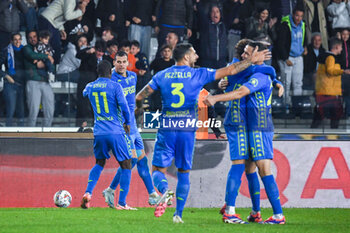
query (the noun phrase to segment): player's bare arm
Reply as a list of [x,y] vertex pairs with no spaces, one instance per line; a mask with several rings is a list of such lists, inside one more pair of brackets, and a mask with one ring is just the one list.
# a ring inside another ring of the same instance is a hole
[[216,72],[215,79],[221,79],[225,77],[225,76],[234,75],[246,69],[253,64],[257,64],[263,62],[263,61],[271,59],[271,52],[267,49],[262,51],[258,51],[258,48],[255,48],[253,52],[251,57],[243,61],[231,64],[232,65],[217,70]]
[[148,85],[146,85],[136,96],[136,106],[135,113],[140,111],[141,109],[142,111],[143,105],[143,100],[152,94],[155,91]]
[[223,94],[217,95],[208,95],[203,102],[208,106],[212,106],[215,105],[216,102],[224,101],[228,101],[233,100],[240,99],[250,94],[250,90],[246,87],[245,86],[241,86],[239,89]]

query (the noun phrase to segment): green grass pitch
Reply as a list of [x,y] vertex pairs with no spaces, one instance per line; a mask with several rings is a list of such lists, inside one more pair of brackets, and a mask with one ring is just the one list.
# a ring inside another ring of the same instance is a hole
[[[153,216],[153,208],[141,208],[137,211],[119,211],[107,208],[91,208],[87,210],[76,208],[0,208],[0,233],[14,232],[18,232],[22,233],[27,232],[36,233],[43,232],[47,233],[52,232],[57,232],[61,233],[68,232],[136,232],[172,232],[176,233],[189,232],[224,232],[253,233],[296,232],[300,233],[325,232],[350,232],[350,209],[313,209],[285,208],[284,212],[287,221],[287,225],[267,225],[253,224],[245,225],[223,224],[221,215],[218,214],[219,208],[214,208],[208,209],[186,208],[183,215],[184,224],[173,224],[172,221],[173,208],[168,208],[165,214],[158,219]],[[243,219],[249,214],[249,209],[236,209]],[[263,209],[262,213],[264,220],[272,214],[272,209]]]

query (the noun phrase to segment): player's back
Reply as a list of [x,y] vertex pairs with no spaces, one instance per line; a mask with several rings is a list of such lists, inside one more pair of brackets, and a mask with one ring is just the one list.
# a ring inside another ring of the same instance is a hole
[[94,135],[122,134],[124,132],[123,125],[122,111],[121,107],[119,103],[123,101],[126,105],[126,102],[121,85],[117,83],[112,81],[108,78],[99,78],[93,82],[89,83],[83,91],[83,95],[88,97],[91,103],[94,113],[95,122],[94,129]]
[[272,81],[269,75],[261,73],[256,73],[250,77],[246,85],[250,89],[251,93],[247,96],[246,103],[247,107],[248,131],[273,131],[273,126],[271,110],[272,88]]
[[195,118],[197,115],[198,106],[197,108],[198,97],[201,89],[207,83],[215,80],[215,70],[204,68],[193,68],[186,66],[174,66],[157,73],[149,84],[153,90],[160,90],[162,98],[163,112],[164,117],[174,118],[181,117]]

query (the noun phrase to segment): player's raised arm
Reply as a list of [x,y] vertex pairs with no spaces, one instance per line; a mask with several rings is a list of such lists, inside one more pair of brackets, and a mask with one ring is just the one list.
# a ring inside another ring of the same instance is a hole
[[154,91],[150,86],[148,83],[144,88],[140,91],[139,92],[136,96],[136,107],[135,112],[138,112],[138,110],[142,109],[143,104],[143,100],[152,94]]
[[218,80],[230,75],[234,75],[246,69],[253,64],[255,64],[263,62],[263,61],[271,59],[271,52],[267,49],[262,51],[258,51],[258,48],[256,47],[253,52],[251,57],[246,59],[246,60],[240,62],[234,63],[226,67],[217,70],[216,72],[215,79]]
[[250,94],[250,91],[247,87],[243,86],[242,86],[238,89],[224,94],[214,95],[208,95],[203,102],[207,105],[210,106],[216,105],[214,104],[217,102],[219,102],[224,101],[222,102],[233,100],[240,99]]

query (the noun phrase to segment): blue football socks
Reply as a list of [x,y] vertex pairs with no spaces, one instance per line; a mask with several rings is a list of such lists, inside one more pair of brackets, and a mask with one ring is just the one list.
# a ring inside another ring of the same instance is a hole
[[129,191],[129,187],[131,179],[131,169],[121,169],[120,184],[120,191],[118,204],[124,206],[126,205],[126,198]]
[[241,183],[241,178],[245,168],[245,165],[243,164],[233,164],[230,169],[228,179],[226,188],[227,188],[226,192],[227,196],[227,203],[226,201],[227,206],[235,206],[235,202],[238,194]]
[[137,168],[139,175],[142,179],[144,183],[149,194],[151,194],[156,191],[154,190],[152,179],[149,170],[148,164],[148,160],[146,156],[137,162]]
[[260,185],[257,173],[255,171],[254,173],[246,174],[246,175],[248,182],[249,191],[252,203],[252,210],[256,212],[260,211]]
[[190,186],[189,173],[182,173],[178,172],[177,174],[178,180],[176,191],[176,208],[175,215],[177,215],[181,217],[182,219],[182,214],[188,195],[190,188]]
[[103,167],[97,164],[95,164],[95,165],[91,170],[89,176],[88,184],[87,187],[86,192],[92,194],[93,190],[95,187],[98,180],[103,169]]
[[278,187],[273,176],[274,175],[267,175],[269,176],[262,177],[262,179],[267,195],[270,202],[272,206],[274,215],[279,214],[283,214],[281,205]]
[[166,178],[164,173],[161,172],[156,170],[157,171],[154,171],[152,175],[153,179],[154,185],[158,190],[160,193],[164,194],[168,188],[168,183],[167,178]]
[[[121,173],[122,173],[122,169],[123,168],[119,167],[116,174],[111,183],[109,187],[114,190],[116,189],[120,181]],[[137,159],[136,158],[132,158],[131,164],[132,162],[132,168],[136,165],[137,161]]]

